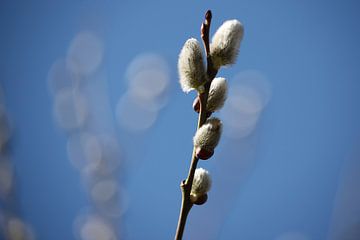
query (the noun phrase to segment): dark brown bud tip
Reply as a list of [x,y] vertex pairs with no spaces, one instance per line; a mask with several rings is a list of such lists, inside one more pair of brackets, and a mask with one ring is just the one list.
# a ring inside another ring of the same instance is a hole
[[202,148],[197,148],[196,151],[196,157],[203,160],[206,160],[212,157],[214,153],[214,150],[209,150]]
[[211,21],[212,15],[212,14],[211,10],[208,10],[205,15],[205,19],[208,21]]
[[200,111],[200,99],[198,95],[194,100],[193,103],[193,108],[195,112],[199,113]]
[[197,197],[195,201],[193,203],[197,205],[202,205],[207,202],[208,198],[208,195],[207,194],[203,194],[203,195]]

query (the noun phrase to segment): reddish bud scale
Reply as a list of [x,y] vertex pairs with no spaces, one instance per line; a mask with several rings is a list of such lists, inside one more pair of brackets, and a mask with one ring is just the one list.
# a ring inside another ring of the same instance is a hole
[[[194,100],[193,103],[193,108],[195,112],[199,113],[200,111],[200,99],[198,95]],[[208,111],[206,114],[206,117],[209,118],[212,114],[213,113]]]
[[197,148],[196,151],[196,157],[203,160],[206,160],[212,157],[214,153],[214,150],[209,150],[202,148]]
[[200,99],[198,95],[194,100],[193,103],[193,108],[195,112],[199,113],[200,111]]

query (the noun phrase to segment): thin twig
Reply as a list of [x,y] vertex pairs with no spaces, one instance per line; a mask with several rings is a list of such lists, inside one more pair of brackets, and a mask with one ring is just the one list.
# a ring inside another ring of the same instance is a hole
[[[204,124],[208,117],[206,106],[207,101],[211,82],[217,74],[217,70],[213,67],[210,55],[210,48],[209,37],[212,14],[210,10],[208,10],[205,15],[205,20],[201,26],[201,37],[203,41],[204,47],[206,51],[207,65],[207,81],[204,86],[205,90],[203,93],[199,94],[200,102],[200,109],[198,119],[197,130]],[[191,164],[189,170],[187,179],[181,182],[180,186],[182,193],[182,203],[178,223],[175,239],[177,240],[181,240],[183,235],[187,217],[193,205],[190,198],[190,195],[194,177],[195,171],[199,160],[196,156],[196,148],[193,149]]]

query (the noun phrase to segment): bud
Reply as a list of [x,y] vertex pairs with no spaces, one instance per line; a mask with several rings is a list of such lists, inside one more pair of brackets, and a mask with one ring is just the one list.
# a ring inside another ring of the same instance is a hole
[[190,195],[190,199],[193,204],[200,205],[204,205],[202,204],[206,203],[207,199],[208,199],[208,195],[206,194],[204,194],[199,196],[195,195]]
[[212,112],[214,112],[220,110],[223,106],[227,97],[227,83],[225,79],[226,78],[215,78],[211,83],[207,104],[207,111]]
[[200,97],[198,96],[194,99],[193,104],[193,108],[195,112],[199,113],[200,111]]
[[191,190],[192,199],[196,201],[197,198],[201,196],[206,194],[210,190],[211,186],[211,179],[210,175],[208,171],[202,168],[197,168],[195,171],[193,182]]
[[212,42],[210,46],[210,53],[213,65],[217,70],[222,66],[234,64],[239,51],[240,43],[243,37],[244,29],[242,24],[237,20],[228,20],[223,23],[216,32],[212,38]]
[[178,69],[180,80],[180,84],[183,91],[187,93],[190,91],[195,89],[202,93],[203,89],[203,85],[206,81],[206,73],[204,64],[203,59],[202,49],[201,49],[200,44],[196,39],[192,38],[187,40],[184,45],[180,53],[178,63]]
[[[194,100],[193,103],[193,108],[195,112],[199,113],[200,111],[200,99],[198,95]],[[206,118],[210,117],[212,113],[211,111],[207,111],[206,114]]]
[[220,139],[222,129],[222,125],[221,121],[217,118],[209,118],[197,131],[193,139],[193,142],[196,149],[198,148],[203,149],[210,151],[214,150],[214,149],[217,145]]
[[[210,88],[206,107],[208,112],[212,113],[213,112],[220,110],[223,106],[227,97],[227,83],[225,79],[223,78],[216,78],[212,80]],[[193,103],[193,108],[195,112],[199,113],[200,109],[200,99],[198,95],[194,100]]]
[[204,160],[206,160],[212,157],[214,153],[214,150],[213,149],[209,150],[202,148],[198,147],[200,148],[197,148],[195,153],[197,158]]

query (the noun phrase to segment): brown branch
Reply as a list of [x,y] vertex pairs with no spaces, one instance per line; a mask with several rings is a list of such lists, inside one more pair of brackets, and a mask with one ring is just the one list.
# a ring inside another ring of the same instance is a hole
[[[205,85],[204,84],[205,91],[199,95],[200,103],[200,107],[198,119],[197,130],[204,124],[208,117],[206,106],[207,101],[211,82],[216,75],[218,71],[213,67],[210,55],[210,46],[209,39],[210,27],[212,15],[210,10],[208,10],[205,15],[205,20],[201,26],[201,35],[206,53],[207,63],[207,81]],[[193,150],[191,164],[189,170],[187,179],[181,182],[180,186],[182,193],[182,203],[178,223],[175,239],[177,240],[181,240],[183,235],[187,217],[193,205],[191,201],[190,196],[192,185],[194,178],[195,171],[199,160],[196,156],[196,152],[195,147]]]

